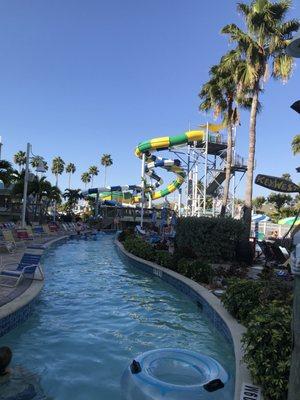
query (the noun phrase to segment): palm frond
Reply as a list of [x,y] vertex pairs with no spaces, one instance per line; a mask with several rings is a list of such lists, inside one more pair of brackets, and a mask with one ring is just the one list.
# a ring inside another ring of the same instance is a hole
[[294,155],[300,154],[300,135],[296,135],[293,139],[292,144],[292,150]]
[[273,65],[272,76],[276,79],[281,79],[285,84],[291,75],[293,70],[294,62],[293,58],[284,53],[282,53],[274,58],[273,61]]

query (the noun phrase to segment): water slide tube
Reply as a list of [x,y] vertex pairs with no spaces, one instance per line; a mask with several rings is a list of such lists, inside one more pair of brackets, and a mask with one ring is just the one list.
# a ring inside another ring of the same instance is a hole
[[[142,142],[135,148],[135,155],[141,159],[145,153],[145,174],[155,181],[155,185],[147,185],[145,191],[154,201],[168,195],[179,189],[185,180],[186,174],[179,159],[173,160],[156,156],[151,153],[167,150],[175,149],[182,146],[196,142],[204,143],[206,135],[205,126],[201,126],[202,130],[192,130],[180,135],[160,137]],[[107,200],[114,200],[121,203],[134,204],[140,203],[142,195],[141,193],[142,189],[140,185],[127,185],[123,186],[112,186],[90,189],[81,193],[84,195],[94,195],[98,193],[102,201]],[[166,188],[159,190],[155,190],[163,184],[163,179],[153,171],[159,167],[176,174],[176,179],[171,182]],[[209,132],[216,133],[222,129],[222,125],[208,124],[208,128]],[[209,142],[212,138],[209,134]],[[215,138],[211,141],[216,141]]]
[[121,387],[124,400],[199,400],[203,399],[218,400],[223,400],[228,397],[227,383],[229,379],[229,376],[222,366],[214,359],[203,354],[188,350],[167,348],[149,351],[136,357],[126,369],[121,379]]

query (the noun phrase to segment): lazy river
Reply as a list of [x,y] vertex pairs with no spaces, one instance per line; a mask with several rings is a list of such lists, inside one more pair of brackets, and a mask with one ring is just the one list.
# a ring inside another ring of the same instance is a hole
[[234,391],[234,358],[233,349],[202,313],[198,306],[187,297],[158,278],[149,275],[124,262],[119,258],[112,235],[100,234],[97,240],[84,240],[74,239],[51,248],[44,254],[43,265],[46,279],[43,291],[31,317],[24,323],[10,333],[0,339],[0,345],[9,345],[14,351],[13,365],[21,365],[38,377],[41,386],[48,399],[63,400],[97,400],[101,399],[122,400],[120,380],[124,370],[137,354],[151,350],[169,347],[196,351],[212,357],[219,361],[229,374],[230,378],[223,396],[224,400],[232,400]]

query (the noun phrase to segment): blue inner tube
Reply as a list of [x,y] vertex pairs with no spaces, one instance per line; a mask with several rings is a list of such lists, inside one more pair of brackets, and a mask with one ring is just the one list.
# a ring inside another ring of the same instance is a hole
[[125,400],[194,400],[207,399],[220,400],[224,398],[224,388],[229,378],[228,374],[220,364],[214,359],[208,356],[187,350],[173,349],[161,349],[147,352],[137,357],[124,372],[121,383],[122,385],[122,392]]

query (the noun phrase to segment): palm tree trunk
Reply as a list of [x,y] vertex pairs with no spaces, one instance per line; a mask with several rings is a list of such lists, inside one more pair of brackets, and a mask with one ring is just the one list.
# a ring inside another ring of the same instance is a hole
[[226,208],[228,200],[230,183],[231,174],[232,158],[232,152],[233,142],[232,138],[233,134],[233,127],[231,123],[228,127],[227,132],[228,130],[227,147],[226,168],[226,174],[224,186],[224,190],[222,202],[221,213],[220,212],[221,217],[225,217],[226,212]]
[[58,174],[55,175],[56,179],[56,187],[58,187]]
[[106,184],[107,172],[107,168],[105,165],[104,179],[104,185],[106,188]]
[[69,173],[69,190],[71,186],[71,173]]
[[244,209],[244,214],[243,219],[245,224],[246,230],[245,234],[249,239],[251,228],[251,218],[252,206],[253,184],[253,179],[255,163],[256,132],[256,123],[258,108],[259,82],[257,82],[255,86],[254,92],[252,100],[250,117],[249,138],[249,145],[246,182],[245,200]]
[[93,175],[91,175],[91,189],[93,186]]

